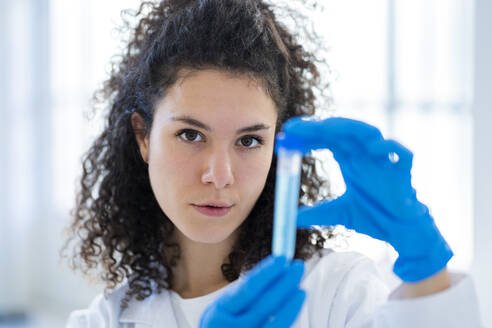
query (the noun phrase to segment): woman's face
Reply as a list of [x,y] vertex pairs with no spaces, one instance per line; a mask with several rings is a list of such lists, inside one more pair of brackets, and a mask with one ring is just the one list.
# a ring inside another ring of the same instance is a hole
[[[274,103],[260,86],[247,77],[232,77],[218,70],[201,70],[178,80],[168,91],[163,100],[157,105],[149,141],[139,142],[142,155],[148,163],[151,186],[161,208],[183,235],[196,242],[209,243],[218,243],[227,239],[248,216],[264,187],[272,160],[277,114]],[[230,207],[229,209],[215,210],[196,206],[218,201]],[[210,215],[212,211],[219,212],[218,216]]]

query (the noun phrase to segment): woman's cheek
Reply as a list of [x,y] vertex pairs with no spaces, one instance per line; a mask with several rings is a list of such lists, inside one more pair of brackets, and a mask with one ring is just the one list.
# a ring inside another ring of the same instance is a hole
[[189,169],[190,162],[190,154],[182,147],[177,146],[175,142],[157,142],[152,145],[153,147],[151,152],[150,165],[152,176],[161,182],[179,181],[181,179],[181,175],[186,175]]
[[257,184],[264,183],[268,174],[270,168],[271,162],[271,158],[267,158],[264,154],[260,154],[263,156],[251,156],[250,158],[240,161],[241,171],[241,176],[243,181],[255,181]]
[[197,157],[192,154],[185,152],[181,150],[178,150],[168,154],[167,166],[166,170],[170,180],[181,182],[195,175],[193,170],[196,170],[197,161]]

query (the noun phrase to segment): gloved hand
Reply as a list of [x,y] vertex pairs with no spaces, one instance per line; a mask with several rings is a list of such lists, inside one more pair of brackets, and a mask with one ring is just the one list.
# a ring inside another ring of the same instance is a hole
[[[377,128],[360,121],[337,117],[320,120],[309,120],[298,116],[284,123],[283,130],[287,137],[299,137],[304,143],[303,153],[318,149],[330,149],[340,167],[346,186],[346,192],[335,200],[319,202],[313,206],[300,206],[298,213],[298,227],[343,225],[348,228],[386,242],[392,245],[399,255],[392,270],[405,282],[416,282],[429,277],[445,268],[453,253],[436,226],[426,206],[417,200],[415,191],[411,185],[412,152],[394,140],[385,140]],[[390,161],[390,154],[394,156]]]
[[295,320],[301,308],[305,298],[305,291],[298,288],[304,269],[304,263],[298,259],[288,263],[285,257],[277,257],[269,256],[262,261],[254,268],[245,275],[244,281],[228,290],[205,310],[201,318],[199,327],[227,328],[234,327],[289,327]]

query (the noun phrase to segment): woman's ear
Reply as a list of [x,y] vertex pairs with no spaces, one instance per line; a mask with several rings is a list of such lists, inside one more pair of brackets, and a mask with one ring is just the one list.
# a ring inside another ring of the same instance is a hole
[[134,112],[131,117],[131,122],[138,146],[143,160],[148,163],[149,144],[149,140],[146,136],[147,129],[144,123],[142,116],[138,112]]

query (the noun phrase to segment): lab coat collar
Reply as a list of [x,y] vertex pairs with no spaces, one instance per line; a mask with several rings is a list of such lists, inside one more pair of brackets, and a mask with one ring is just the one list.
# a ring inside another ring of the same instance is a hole
[[[137,328],[142,325],[145,327],[160,327],[165,323],[166,327],[173,328],[178,327],[174,312],[168,309],[172,309],[171,296],[169,290],[163,289],[160,294],[153,293],[142,301],[138,301],[133,297],[126,308],[120,316],[120,323],[135,323]],[[238,279],[231,283],[230,288],[232,285],[239,284],[244,279],[245,273],[243,272]],[[315,261],[309,261],[305,271],[305,277],[310,271]],[[327,253],[332,252],[331,250],[323,250]]]
[[129,302],[129,306],[123,312],[120,317],[120,323],[135,323],[137,328],[141,324],[147,327],[156,327],[164,325],[171,328],[177,327],[177,323],[173,313],[168,310],[172,308],[171,304],[170,295],[168,290],[162,290],[160,294],[154,293],[142,301],[139,301],[134,298]]

